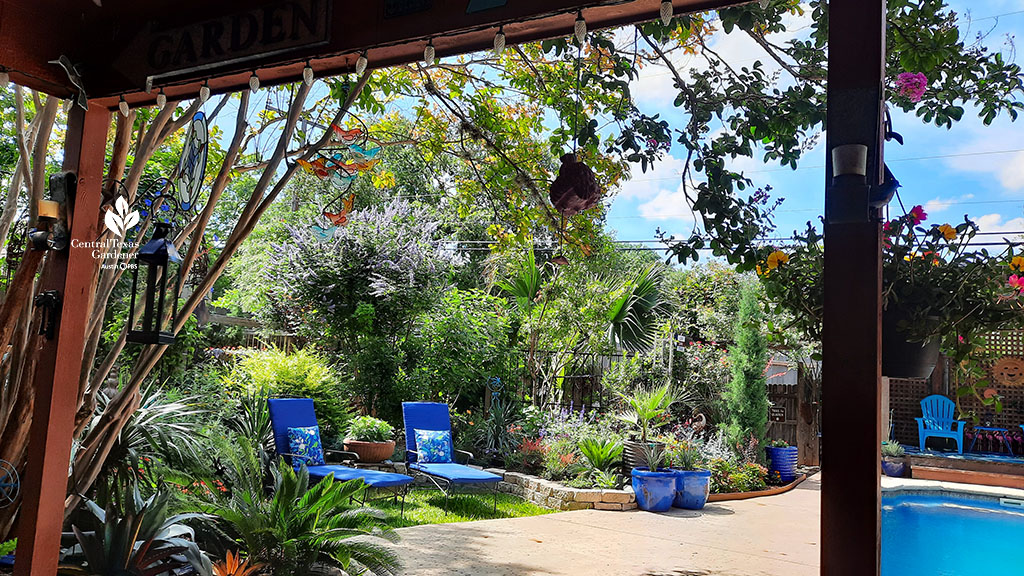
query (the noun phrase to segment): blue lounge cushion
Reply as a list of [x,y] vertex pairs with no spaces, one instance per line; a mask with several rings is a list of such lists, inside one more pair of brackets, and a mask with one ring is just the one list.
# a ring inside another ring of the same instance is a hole
[[452,442],[450,430],[423,430],[415,429],[416,449],[418,456],[417,461],[428,463],[452,463]]
[[502,477],[495,474],[460,464],[454,463],[433,463],[418,462],[409,464],[411,468],[415,469],[428,474],[446,479],[455,484],[486,483],[492,483],[501,481]]
[[314,425],[303,427],[289,427],[287,431],[289,443],[289,452],[294,455],[292,465],[296,468],[303,464],[307,466],[321,466],[326,464],[320,438],[319,427]]
[[382,488],[407,485],[413,482],[413,478],[402,474],[364,469],[359,469],[337,465],[324,465],[320,466],[308,466],[307,470],[311,479],[319,480],[333,473],[336,480],[345,481],[360,479],[364,481],[366,485],[372,488]]

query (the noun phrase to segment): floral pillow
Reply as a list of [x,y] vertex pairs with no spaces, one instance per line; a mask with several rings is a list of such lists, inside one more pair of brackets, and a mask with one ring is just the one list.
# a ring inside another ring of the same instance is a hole
[[450,431],[422,430],[416,429],[414,431],[418,455],[417,460],[424,463],[448,463],[452,462],[452,443]]
[[324,453],[322,448],[318,426],[288,428],[289,452],[293,454],[292,463],[297,470],[301,465],[312,466],[325,465]]

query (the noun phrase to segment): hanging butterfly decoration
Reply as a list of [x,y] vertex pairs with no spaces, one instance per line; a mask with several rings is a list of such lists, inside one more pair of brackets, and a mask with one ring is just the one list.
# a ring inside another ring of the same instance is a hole
[[338,195],[331,199],[320,211],[324,221],[312,224],[309,228],[317,242],[324,243],[333,239],[339,227],[347,225],[354,207],[355,195],[349,191],[360,174],[371,170],[381,162],[377,155],[381,152],[381,146],[369,147],[366,126],[348,129],[333,123],[329,128],[331,135],[332,146],[320,150],[314,157],[307,159],[297,159],[295,163],[306,172],[326,182],[339,191]]

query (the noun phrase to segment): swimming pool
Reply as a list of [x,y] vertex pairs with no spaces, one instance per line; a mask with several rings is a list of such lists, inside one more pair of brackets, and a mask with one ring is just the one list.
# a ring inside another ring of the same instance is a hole
[[1003,506],[997,499],[979,499],[948,494],[900,493],[883,496],[882,525],[882,576],[1024,576],[1024,507]]

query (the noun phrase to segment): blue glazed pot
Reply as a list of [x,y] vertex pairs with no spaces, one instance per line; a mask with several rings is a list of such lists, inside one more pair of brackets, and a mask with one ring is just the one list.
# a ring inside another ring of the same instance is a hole
[[881,464],[882,471],[887,476],[900,478],[904,477],[906,468],[906,461],[902,458],[893,458],[883,457]]
[[795,480],[798,451],[797,446],[790,446],[786,447],[766,447],[767,454],[769,461],[769,477],[775,477],[775,472],[778,472],[778,477],[783,484],[787,484]]
[[632,486],[635,494],[638,507],[646,511],[659,512],[669,511],[675,498],[677,473],[673,470],[663,469],[653,472],[646,467],[632,468]]
[[710,492],[710,484],[711,470],[676,470],[676,488],[673,507],[695,510],[701,510],[705,505]]

